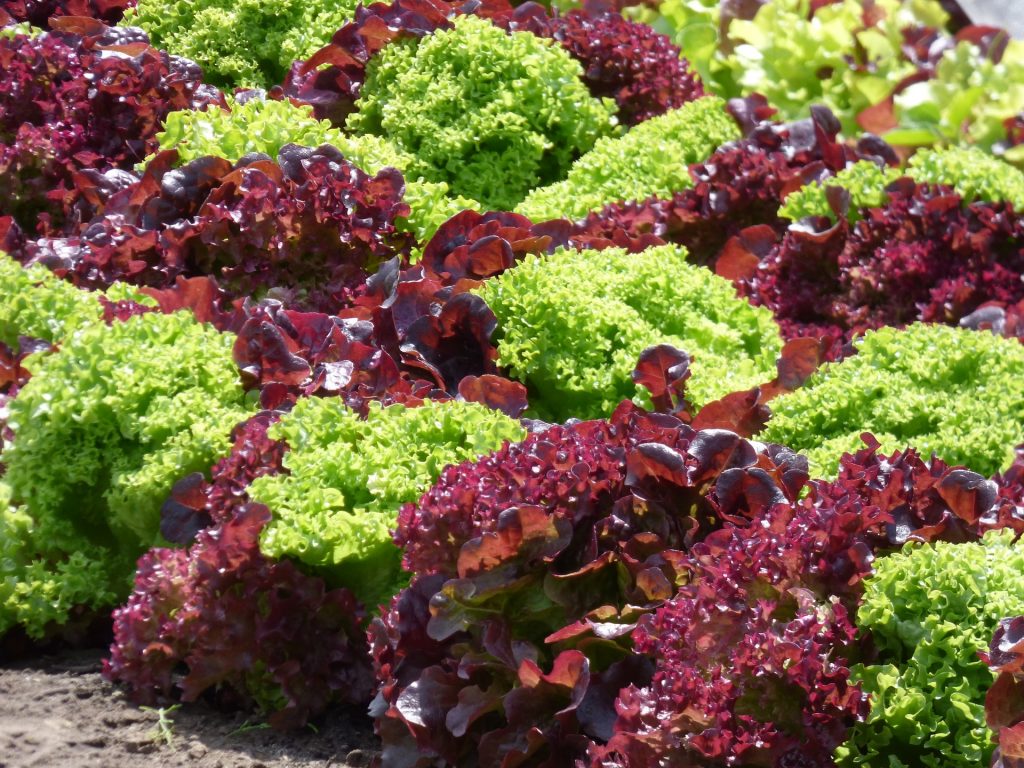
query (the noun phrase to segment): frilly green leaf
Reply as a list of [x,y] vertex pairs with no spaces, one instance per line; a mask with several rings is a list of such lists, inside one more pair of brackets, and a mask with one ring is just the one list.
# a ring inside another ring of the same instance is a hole
[[693,359],[686,395],[696,405],[772,380],[775,361],[782,345],[771,312],[738,299],[730,282],[686,261],[686,249],[668,244],[632,254],[618,248],[599,251],[562,250],[543,258],[528,255],[519,265],[490,280],[478,291],[497,316],[498,363],[528,385],[533,413],[548,420],[607,417],[623,398],[647,402],[630,375],[642,351],[652,345],[663,343],[685,350]]
[[387,601],[409,578],[400,571],[400,551],[392,542],[390,534],[402,503],[415,501],[435,481],[445,466],[474,458],[501,447],[504,441],[519,441],[526,435],[518,422],[476,403],[428,401],[415,409],[398,404],[383,408],[373,403],[365,420],[336,400],[305,398],[267,432],[272,439],[284,440],[290,446],[283,463],[289,473],[256,478],[248,490],[253,500],[267,505],[275,515],[262,534],[261,549],[268,556],[293,558],[314,568],[334,586],[347,586],[370,608]]
[[798,390],[771,401],[772,417],[759,439],[777,442],[807,454],[814,476],[834,476],[841,454],[861,448],[860,433],[870,432],[880,441],[884,454],[911,446],[926,456],[933,452],[952,465],[961,464],[987,476],[1012,463],[1014,446],[1024,441],[1024,347],[1019,342],[987,333],[936,325],[913,324],[904,330],[886,328],[867,333],[857,344],[859,352],[841,362],[825,365]]
[[839,765],[926,766],[936,768],[955,768],[986,764],[994,746],[985,724],[984,697],[994,675],[976,654],[986,649],[999,619],[1024,612],[1024,582],[1019,578],[1024,565],[1024,546],[1015,543],[1013,531],[988,532],[980,543],[909,545],[902,551],[877,561],[875,574],[867,580],[864,601],[858,615],[858,627],[870,632],[880,655],[879,664],[854,667],[854,672],[874,699],[868,721],[855,727],[848,742],[838,751]]
[[480,17],[456,16],[451,30],[440,30],[422,39],[404,39],[393,42],[370,60],[355,112],[348,118],[347,128],[353,132],[381,135],[415,158],[409,174],[448,184],[453,193],[479,201],[484,208],[510,211],[531,189],[563,178],[573,161],[592,147],[599,138],[616,133],[615,103],[593,98],[582,81],[582,66],[554,42],[526,32],[506,32]]
[[142,0],[125,14],[124,24],[144,28],[155,46],[196,61],[203,68],[206,81],[220,86],[263,87],[279,83],[294,60],[307,58],[329,42],[335,31],[353,18],[358,2],[353,0],[219,0]]
[[605,138],[598,141],[592,150],[575,162],[564,180],[534,190],[515,210],[537,221],[558,218],[580,219],[610,203],[645,199],[652,196],[669,197],[674,193],[693,186],[688,165],[705,160],[718,146],[740,137],[738,127],[726,111],[724,102],[716,97],[704,97],[641,123],[620,138]]

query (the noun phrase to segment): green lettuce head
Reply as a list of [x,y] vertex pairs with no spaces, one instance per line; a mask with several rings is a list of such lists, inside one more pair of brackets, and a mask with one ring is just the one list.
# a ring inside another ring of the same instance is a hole
[[365,421],[336,399],[304,398],[267,432],[271,439],[283,440],[290,446],[283,463],[289,473],[259,477],[250,484],[249,497],[269,507],[274,515],[262,535],[261,550],[270,557],[291,557],[323,576],[333,586],[347,586],[371,609],[385,602],[408,582],[408,575],[401,572],[401,553],[390,538],[402,503],[416,501],[433,483],[444,468],[500,448],[504,441],[517,442],[526,436],[518,422],[476,403],[427,401],[420,407],[372,405]]
[[78,328],[100,322],[103,316],[102,295],[111,301],[130,299],[139,303],[154,305],[154,301],[128,286],[117,283],[104,292],[94,292],[80,289],[61,279],[42,265],[23,266],[4,253],[0,252],[0,317],[0,342],[14,348],[22,336],[57,343]]
[[574,160],[592,147],[599,138],[616,133],[615,103],[593,98],[582,81],[582,66],[554,42],[523,31],[508,33],[484,19],[469,15],[456,17],[451,30],[440,30],[424,38],[395,40],[370,60],[356,109],[346,123],[350,132],[380,135],[414,158],[409,175],[448,184],[453,193],[478,201],[485,209],[511,210],[531,189],[563,178]]
[[351,0],[141,0],[127,12],[122,24],[144,28],[155,46],[195,61],[203,68],[206,81],[222,87],[265,87],[281,82],[293,61],[307,58],[327,44],[338,29],[353,19],[358,2]]
[[564,180],[535,190],[516,208],[518,212],[536,221],[558,218],[580,219],[610,203],[645,199],[652,196],[669,197],[674,193],[692,186],[693,180],[689,172],[689,165],[704,160],[724,143],[739,138],[739,131],[734,120],[726,111],[724,102],[716,97],[704,97],[636,125],[622,137],[600,139],[592,150],[575,162]]
[[692,377],[687,383],[687,397],[698,406],[735,391],[747,389],[772,379],[781,344],[777,326],[768,310],[754,307],[737,297],[730,282],[688,262],[685,248],[666,244],[635,254],[619,249],[596,251],[561,250],[542,258],[527,256],[519,265],[488,281],[477,291],[497,316],[498,363],[529,386],[533,414],[558,423],[569,418],[606,418],[624,398],[650,404],[630,376],[642,352],[649,346],[665,343],[684,350],[692,357]]
[[878,663],[853,667],[854,676],[872,696],[871,712],[866,722],[854,727],[846,744],[838,749],[839,766],[965,768],[988,764],[994,745],[985,723],[985,695],[995,677],[977,654],[986,649],[999,620],[1024,613],[1024,548],[1009,530],[987,533],[980,543],[909,544],[900,552],[876,561],[874,575],[865,582],[866,593],[857,618],[858,629],[869,632],[879,653]]
[[835,475],[841,455],[862,448],[861,433],[872,432],[886,453],[912,446],[926,456],[933,452],[952,465],[961,464],[987,476],[1012,463],[1013,447],[1024,440],[1024,344],[993,334],[938,325],[913,324],[904,330],[885,328],[865,334],[857,343],[857,354],[819,369],[800,389],[771,400],[772,418],[758,438],[788,446],[809,456],[813,476]]
[[56,352],[31,355],[24,362],[32,377],[8,405],[7,425],[14,435],[0,453],[8,502],[0,525],[5,531],[1,597],[0,632],[21,623],[31,635],[43,635],[48,622],[62,624],[75,604],[104,605],[127,594],[135,559],[148,547],[159,541],[160,507],[181,474],[207,471],[217,457],[227,451],[231,428],[249,412],[232,355],[233,339],[181,312],[169,315],[150,313],[107,325],[97,320],[66,333]]

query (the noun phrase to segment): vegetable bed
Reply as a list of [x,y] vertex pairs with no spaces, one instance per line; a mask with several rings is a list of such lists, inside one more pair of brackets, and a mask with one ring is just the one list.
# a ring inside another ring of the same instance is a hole
[[1024,766],[1024,269],[1024,42],[972,20],[954,0],[665,0],[510,5],[506,0],[396,0],[366,6],[334,0],[4,0],[0,15],[0,653],[31,657],[104,639],[103,684],[88,695],[129,701],[157,717],[157,735],[208,710],[283,735],[325,729],[323,749],[389,768],[732,766]]

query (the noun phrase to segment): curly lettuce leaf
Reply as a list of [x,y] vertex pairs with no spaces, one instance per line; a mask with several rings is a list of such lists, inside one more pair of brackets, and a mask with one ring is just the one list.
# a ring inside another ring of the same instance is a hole
[[155,46],[196,61],[203,68],[207,81],[222,86],[261,87],[279,83],[294,60],[307,58],[328,43],[334,32],[352,19],[359,3],[352,0],[227,0],[140,0],[135,7],[126,13],[123,24],[144,28]]
[[[81,327],[63,338],[56,353],[30,355],[23,363],[33,375],[9,404],[7,425],[13,435],[0,454],[11,499],[20,511],[8,521],[19,533],[17,564],[7,578],[13,579],[13,621],[40,614],[31,602],[42,592],[60,594],[47,598],[53,622],[60,623],[68,607],[89,592],[82,584],[96,583],[94,602],[108,603],[109,594],[126,594],[132,562],[147,547],[159,541],[159,510],[175,481],[184,473],[205,471],[229,447],[231,428],[249,412],[231,355],[233,339],[195,321],[190,313],[162,314],[148,313],[108,325],[99,322]],[[20,587],[16,584],[51,584],[47,587]]]
[[621,137],[600,139],[593,149],[574,163],[564,180],[533,190],[515,210],[535,221],[558,218],[580,219],[610,203],[647,199],[652,196],[667,197],[693,185],[688,165],[704,160],[719,146],[740,136],[738,128],[725,109],[725,103],[715,97],[703,97],[638,125]]
[[692,377],[687,383],[687,397],[698,406],[734,391],[746,389],[771,379],[782,341],[770,312],[739,299],[728,281],[688,262],[686,249],[668,244],[634,254],[615,248],[598,251],[561,250],[542,258],[529,255],[515,267],[486,282],[477,292],[497,316],[498,362],[530,387],[530,403],[539,417],[559,422],[571,417],[598,418],[610,414],[622,399],[647,397],[630,376],[642,351],[655,344],[668,344],[686,351],[692,359]]
[[986,765],[994,747],[984,720],[985,695],[995,676],[977,654],[987,648],[989,639],[1001,619],[1024,612],[1024,584],[1019,577],[1024,564],[1024,546],[1016,542],[1012,530],[987,533],[981,542],[958,544],[943,542],[923,545],[909,544],[903,551],[877,561],[874,575],[866,581],[866,593],[856,621],[861,631],[869,631],[879,652],[878,664],[856,666],[853,671],[872,695],[872,709],[867,721],[854,727],[848,742],[837,751],[841,766],[867,765],[951,767]]
[[511,210],[531,189],[561,179],[574,160],[591,148],[598,139],[616,133],[615,102],[593,98],[581,79],[582,65],[555,43],[526,32],[507,32],[476,16],[458,16],[450,30],[440,30],[425,38],[396,40],[370,60],[356,109],[345,124],[350,131],[382,136],[415,158],[409,174],[448,184],[454,194],[477,200],[491,210]]
[[269,507],[275,514],[261,537],[261,551],[269,557],[290,557],[316,569],[331,585],[348,587],[369,608],[385,602],[409,580],[400,570],[401,554],[389,536],[402,503],[415,501],[447,467],[499,448],[506,441],[518,441],[525,436],[517,421],[475,403],[426,401],[421,407],[372,405],[365,420],[336,400],[305,398],[268,430],[269,438],[287,441],[289,449],[282,462],[289,473],[257,477],[249,487],[250,498]]
[[1019,373],[1024,365],[1024,347],[1019,342],[985,333],[938,325],[913,324],[904,330],[885,328],[865,334],[857,343],[858,353],[838,363],[828,364],[813,375],[802,388],[772,400],[772,416],[760,439],[781,443],[808,455],[814,475],[834,476],[842,453],[858,450],[862,433],[871,432],[888,452],[911,446],[926,455],[933,452],[952,464],[961,464],[988,476],[1013,462],[1013,446],[1024,441],[1024,382]]

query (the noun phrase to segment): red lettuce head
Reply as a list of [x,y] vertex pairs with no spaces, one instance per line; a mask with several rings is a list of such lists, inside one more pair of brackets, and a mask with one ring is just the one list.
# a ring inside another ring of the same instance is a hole
[[363,611],[348,589],[327,590],[321,579],[303,574],[290,562],[272,562],[259,553],[259,534],[271,514],[264,506],[251,504],[243,506],[231,520],[201,532],[189,550],[155,549],[141,558],[133,592],[126,605],[114,612],[114,642],[111,659],[103,664],[106,678],[128,684],[133,700],[151,705],[172,700],[194,701],[207,694],[227,703],[256,708],[268,714],[271,725],[280,728],[298,727],[333,702],[365,703],[370,694],[371,679],[362,627]]
[[889,187],[887,205],[862,210],[862,219],[851,226],[846,221],[810,220],[791,226],[782,240],[735,278],[740,291],[754,302],[772,308],[786,338],[817,334],[824,329],[840,333],[846,341],[866,330],[887,325],[901,326],[916,321],[957,324],[991,301],[1005,306],[1024,301],[1024,284],[1018,279],[1024,268],[1024,228],[1011,206],[1004,203],[975,202],[967,205],[949,188],[915,183],[902,178]]
[[[630,682],[647,683],[654,668],[650,658],[631,649],[630,637],[638,619],[672,597],[690,575],[687,550],[727,520],[746,521],[772,504],[792,502],[806,478],[806,463],[778,448],[763,450],[725,430],[694,431],[670,415],[646,413],[625,402],[611,419],[550,427],[478,461],[448,468],[417,504],[403,507],[394,539],[406,548],[404,565],[419,574],[370,630],[380,689],[372,709],[388,760],[396,765],[461,764],[478,759],[481,764],[557,766],[584,759],[589,746],[612,738],[617,693]],[[728,475],[730,493],[719,498],[714,490]]]
[[96,176],[112,169],[128,170],[157,148],[156,136],[168,112],[224,103],[220,92],[202,83],[200,68],[193,63],[152,48],[139,29],[110,28],[98,21],[72,17],[56,24],[59,30],[31,37],[21,35],[0,38],[0,215],[13,215],[23,229],[49,235],[72,230],[90,218],[111,186],[124,187],[122,179]]
[[[693,547],[689,583],[655,612],[642,617],[634,634],[634,649],[655,659],[655,672],[649,685],[630,684],[617,699],[615,733],[605,748],[595,748],[593,765],[648,766],[670,761],[679,765],[820,766],[833,766],[833,749],[845,740],[848,728],[868,713],[867,695],[851,682],[847,660],[857,631],[848,610],[840,600],[805,586],[804,571],[845,552],[854,542],[834,520],[804,508],[781,506],[750,527],[722,529]],[[861,561],[860,576],[870,573],[869,563]]]

